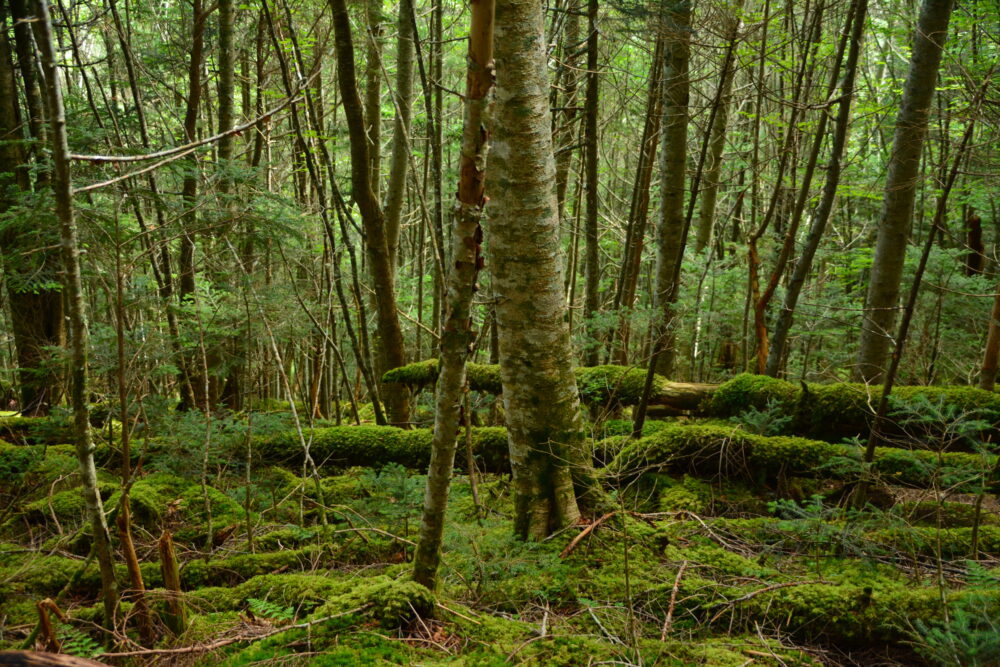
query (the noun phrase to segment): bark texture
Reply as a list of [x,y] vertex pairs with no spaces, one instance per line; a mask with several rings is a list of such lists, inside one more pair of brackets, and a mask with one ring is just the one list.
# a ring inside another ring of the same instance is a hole
[[908,237],[912,220],[923,145],[927,131],[928,119],[954,0],[923,0],[915,33],[909,68],[895,130],[892,153],[887,169],[885,189],[876,242],[874,261],[866,299],[857,364],[854,370],[854,380],[877,383],[883,376],[893,334]]
[[515,490],[516,533],[528,539],[541,539],[555,530],[577,521],[580,515],[574,489],[571,465],[581,460],[582,426],[566,313],[559,235],[545,45],[540,0],[499,0],[496,9],[495,48],[497,79],[497,100],[489,178],[494,187],[489,244],[493,261],[501,371]]
[[661,135],[661,211],[659,224],[655,304],[661,313],[663,330],[655,344],[659,349],[656,362],[656,371],[669,377],[673,364],[670,330],[672,317],[672,305],[676,298],[679,281],[680,265],[686,239],[684,200],[687,150],[687,134],[689,90],[689,67],[691,28],[691,6],[689,0],[683,0],[665,11],[662,28],[666,33],[666,42],[663,81],[663,115]]
[[439,367],[435,398],[435,422],[419,543],[414,558],[414,580],[433,590],[436,585],[450,478],[454,463],[459,425],[462,421],[462,403],[467,390],[466,365],[474,340],[472,309],[478,273],[483,264],[481,253],[482,231],[480,223],[486,201],[484,194],[488,136],[483,126],[489,94],[493,84],[492,55],[494,0],[473,0],[469,47],[464,124],[458,193],[453,212],[452,261],[446,286],[446,314],[441,335]]
[[38,21],[34,23],[46,82],[46,96],[50,113],[50,127],[53,168],[53,185],[64,266],[64,290],[71,333],[70,378],[76,453],[80,469],[83,495],[92,526],[95,552],[100,567],[105,617],[107,627],[113,627],[119,599],[109,532],[99,491],[93,454],[94,446],[89,419],[87,350],[89,344],[85,302],[83,293],[79,244],[71,197],[71,178],[65,116],[47,2],[38,0],[36,7]]

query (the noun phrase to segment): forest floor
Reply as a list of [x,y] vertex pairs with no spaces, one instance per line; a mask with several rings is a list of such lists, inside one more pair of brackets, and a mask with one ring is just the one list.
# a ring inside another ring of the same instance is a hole
[[[862,512],[844,508],[844,482],[834,475],[764,478],[653,466],[607,479],[617,511],[536,544],[514,539],[509,475],[477,473],[474,493],[468,475],[457,476],[452,486],[439,593],[435,596],[408,580],[425,479],[420,470],[391,462],[378,468],[345,466],[321,458],[318,479],[302,481],[299,463],[278,465],[247,455],[247,444],[289,427],[288,414],[262,413],[249,420],[219,420],[210,426],[215,439],[199,437],[196,416],[148,432],[132,443],[143,464],[131,491],[133,532],[159,639],[155,647],[140,647],[134,625],[134,596],[126,589],[118,628],[112,636],[99,632],[99,586],[72,447],[59,443],[59,428],[21,421],[0,441],[0,650],[59,644],[60,650],[114,664],[249,664],[674,665],[828,665],[999,664],[1000,646],[1000,510],[993,494],[939,481],[925,487],[882,483]],[[168,529],[176,543],[189,622],[179,636],[166,629],[167,600],[159,567],[158,538]],[[113,427],[97,450],[105,507],[113,516],[121,493]],[[39,601],[51,598],[52,636],[39,631]],[[652,429],[689,428],[697,423],[654,423]],[[128,587],[124,566],[120,566],[120,585]]]

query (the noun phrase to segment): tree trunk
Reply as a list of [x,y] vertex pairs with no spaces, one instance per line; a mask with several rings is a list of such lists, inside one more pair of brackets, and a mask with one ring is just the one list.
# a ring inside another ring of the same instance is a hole
[[744,0],[734,0],[733,7],[724,9],[723,19],[727,25],[727,48],[720,72],[716,99],[717,111],[710,128],[709,152],[705,174],[705,185],[701,194],[698,227],[694,250],[699,254],[710,244],[714,226],[723,152],[728,122],[728,115],[735,72],[735,55]]
[[396,100],[396,110],[390,171],[386,194],[385,217],[386,238],[390,264],[396,267],[400,233],[400,224],[409,161],[410,143],[411,109],[413,87],[414,39],[412,22],[410,18],[412,0],[401,0],[399,8],[397,49]]
[[[45,416],[61,394],[59,366],[51,359],[50,348],[64,346],[62,292],[52,284],[59,282],[59,254],[53,248],[57,243],[55,231],[36,225],[28,209],[9,217],[0,241],[17,365],[21,413],[30,416]],[[30,194],[32,187],[18,95],[12,50],[4,19],[0,39],[0,211],[6,212],[21,203],[15,193]],[[31,46],[30,24],[18,22],[15,27],[25,100],[38,108],[27,110],[34,144],[45,140],[40,94],[36,81],[34,49],[20,46],[22,41]],[[41,169],[38,178],[39,187],[49,179]],[[33,120],[37,112],[38,124]]]
[[993,392],[998,371],[998,358],[1000,358],[1000,284],[998,284],[990,317],[985,351],[982,365],[979,388]]
[[[353,45],[346,0],[330,0],[333,16],[336,49],[339,66],[338,79],[351,144],[351,170],[353,193],[359,208],[366,237],[366,246],[376,303],[383,369],[388,370],[405,365],[406,359],[403,336],[397,313],[394,280],[394,266],[390,263],[382,211],[376,198],[370,178],[369,145],[365,131],[361,100],[357,91]],[[406,426],[409,422],[409,392],[393,386],[384,386],[381,393],[386,400],[390,423]]]
[[[586,284],[584,309],[586,319],[595,318],[599,309],[599,290],[600,268],[598,212],[598,121],[599,99],[598,46],[599,33],[597,24],[598,0],[588,0],[588,30],[585,129],[586,221],[585,229],[586,249]],[[585,356],[585,365],[597,365],[600,348],[596,341],[587,341]]]
[[915,33],[910,64],[896,126],[891,157],[887,169],[882,209],[879,222],[874,259],[865,305],[857,364],[853,372],[855,381],[879,382],[884,372],[895,321],[908,237],[912,219],[923,145],[925,138],[931,106],[954,0],[923,0]]
[[778,314],[769,348],[765,369],[767,375],[776,377],[780,368],[798,299],[824,232],[835,202],[842,169],[842,159],[849,131],[851,109],[860,53],[867,14],[868,0],[855,0],[853,23],[844,75],[841,85],[841,96],[832,141],[826,179],[821,199],[807,235],[805,244],[793,269],[782,307]]
[[64,266],[64,288],[71,338],[70,362],[71,396],[77,455],[81,474],[84,498],[92,526],[95,552],[100,567],[106,627],[113,627],[118,604],[118,591],[109,531],[98,486],[89,413],[87,348],[89,344],[77,228],[72,207],[71,178],[65,116],[47,2],[39,0],[36,5],[38,21],[34,23],[46,83],[45,92],[50,112],[50,129],[53,166],[53,186]]
[[624,253],[614,308],[619,311],[619,327],[616,346],[613,353],[615,363],[628,364],[631,331],[630,315],[634,307],[648,220],[651,187],[654,164],[659,138],[663,99],[662,90],[664,35],[662,31],[657,31],[657,38],[649,71],[645,120],[633,187]]
[[376,200],[380,198],[381,176],[381,70],[382,12],[383,0],[367,0],[366,5],[367,39],[365,45],[365,91],[364,108],[365,132],[368,142],[369,181]]
[[686,238],[684,202],[686,168],[689,85],[688,69],[691,33],[691,5],[689,0],[682,0],[665,11],[661,28],[666,31],[666,42],[663,81],[663,115],[661,135],[661,209],[659,225],[655,303],[660,313],[662,331],[655,336],[656,360],[656,371],[668,377],[672,372],[674,354],[672,348],[672,305],[676,299],[679,286],[680,268]]
[[431,589],[436,587],[437,575],[451,472],[454,466],[458,429],[463,419],[462,401],[468,390],[466,379],[466,363],[473,347],[473,301],[478,273],[483,264],[481,249],[483,234],[480,224],[485,203],[484,188],[488,136],[483,127],[489,93],[493,84],[493,34],[494,0],[473,0],[470,33],[463,136],[457,201],[453,211],[453,254],[447,284],[447,310],[441,333],[439,369],[435,398],[435,420],[419,543],[414,556],[414,580]]
[[545,43],[540,0],[502,0],[497,3],[495,45],[497,80],[497,97],[490,179],[494,189],[490,244],[494,265],[501,372],[515,491],[515,532],[526,539],[540,539],[578,520],[580,514],[574,487],[571,465],[584,465],[582,427],[566,313],[558,222]]

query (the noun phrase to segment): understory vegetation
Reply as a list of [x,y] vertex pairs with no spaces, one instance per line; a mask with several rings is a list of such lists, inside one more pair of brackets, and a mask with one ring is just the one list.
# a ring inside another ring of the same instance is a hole
[[[449,498],[440,589],[435,594],[410,579],[429,449],[429,431],[317,423],[298,434],[291,414],[278,408],[224,417],[149,411],[132,441],[135,476],[130,492],[133,534],[158,640],[154,646],[139,647],[126,566],[117,566],[123,597],[121,620],[110,636],[101,631],[100,583],[73,448],[64,444],[62,417],[0,419],[6,442],[0,446],[0,647],[15,648],[39,644],[114,664],[168,658],[186,664],[244,665],[276,660],[302,664],[672,664],[749,665],[900,664],[989,665],[1000,659],[1000,507],[996,504],[997,459],[986,422],[974,410],[940,414],[969,394],[897,401],[892,416],[902,436],[879,448],[871,473],[876,481],[863,510],[847,502],[864,469],[858,438],[833,442],[803,438],[772,402],[728,416],[687,417],[649,422],[644,439],[628,439],[627,413],[590,425],[590,448],[615,509],[539,543],[517,539],[510,530],[513,508],[504,428],[481,426],[469,432],[474,474],[462,459]],[[96,429],[99,485],[111,526],[120,510],[120,423],[109,418]],[[157,548],[164,531],[170,532],[179,566],[179,591],[170,590]],[[739,378],[715,391],[715,402],[747,384]],[[476,420],[488,422],[495,410],[484,393]],[[303,467],[303,444],[308,445],[315,468]],[[184,607],[183,625],[176,625],[176,601]]]

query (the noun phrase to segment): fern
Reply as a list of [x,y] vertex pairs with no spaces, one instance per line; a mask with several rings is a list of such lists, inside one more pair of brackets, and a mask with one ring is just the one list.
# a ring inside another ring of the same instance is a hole
[[103,648],[98,642],[88,635],[80,630],[68,624],[59,624],[57,634],[64,652],[72,656],[90,659],[96,657],[104,652]]
[[253,598],[247,598],[250,610],[254,615],[259,617],[277,621],[291,621],[294,617],[294,607],[282,607],[274,603],[264,600]]

